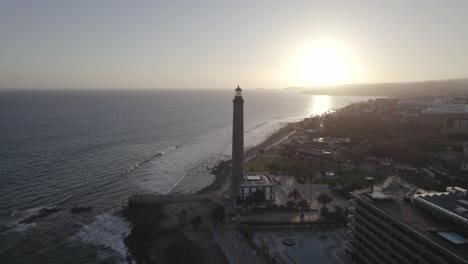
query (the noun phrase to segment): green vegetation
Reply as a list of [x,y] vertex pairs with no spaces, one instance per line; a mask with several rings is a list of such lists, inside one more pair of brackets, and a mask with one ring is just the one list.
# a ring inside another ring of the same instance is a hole
[[202,224],[202,220],[200,215],[198,215],[196,216],[191,219],[191,223],[194,228],[197,229],[198,229],[198,227]]
[[297,206],[301,211],[309,209],[309,202],[307,200],[303,199],[302,199],[297,202]]
[[283,174],[281,175],[287,174],[292,175],[298,178],[308,178],[310,174],[314,175],[315,171],[319,171],[319,162],[316,160],[311,160],[301,159],[300,157],[292,156],[288,156],[284,154],[281,147],[275,147],[266,151],[262,154],[244,163],[244,170],[247,172],[267,172],[274,175]]
[[414,166],[425,166],[430,165],[431,161],[430,151],[440,151],[448,144],[447,140],[439,131],[429,128],[409,126],[405,126],[374,121],[357,117],[347,117],[327,116],[324,120],[325,125],[330,136],[343,137],[350,137],[352,140],[352,154],[359,153],[352,160],[358,164],[360,158],[370,155],[377,157],[389,157]]
[[159,227],[160,222],[167,216],[162,205],[160,204],[151,204],[153,205],[124,207],[121,214],[132,224],[132,229],[131,234],[126,237],[124,241],[126,245],[129,249],[132,256],[139,262],[149,261],[149,255],[148,249],[153,240],[160,236],[163,231]]
[[294,200],[294,204],[297,204],[297,201],[300,197],[301,199],[301,193],[296,189],[292,190],[288,195],[288,198],[293,198]]
[[373,177],[376,184],[382,183],[386,178],[386,177],[380,175],[375,172],[368,171],[359,169],[352,169],[354,170],[338,171],[336,178],[330,179],[332,178],[321,178],[315,181],[315,183],[320,184],[327,184],[335,186],[340,185],[345,188],[354,184],[358,184],[360,185],[365,183],[365,177]]
[[224,221],[225,219],[225,210],[223,206],[218,205],[218,206],[215,207],[212,212],[212,217],[214,221],[219,223]]
[[[399,177],[401,178],[405,181],[425,190],[438,191],[445,191],[445,187],[444,186],[454,185],[452,180],[444,184],[440,184],[429,180],[425,177]],[[464,186],[460,184],[459,186]]]
[[322,204],[323,207],[326,207],[327,204],[332,202],[333,200],[333,199],[329,194],[325,193],[320,193],[318,197],[317,196],[317,201],[321,204]]

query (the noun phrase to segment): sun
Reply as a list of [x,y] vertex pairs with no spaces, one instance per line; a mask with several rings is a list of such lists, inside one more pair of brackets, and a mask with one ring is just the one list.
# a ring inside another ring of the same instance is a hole
[[288,79],[295,84],[305,86],[326,86],[344,84],[350,82],[351,76],[351,63],[349,51],[342,46],[330,41],[321,41],[306,45],[305,45],[298,51],[293,61],[290,65],[289,70],[290,74]]

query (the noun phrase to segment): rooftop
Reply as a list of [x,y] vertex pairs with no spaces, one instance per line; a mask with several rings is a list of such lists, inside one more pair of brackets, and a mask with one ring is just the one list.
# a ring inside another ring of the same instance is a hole
[[271,178],[268,173],[264,172],[261,172],[257,173],[248,173],[244,174],[244,179],[241,183],[241,185],[258,185],[273,184],[273,182]]
[[[356,194],[357,197],[369,202],[373,205],[397,220],[429,239],[444,247],[451,252],[468,261],[468,233],[465,231],[467,226],[452,224],[451,219],[435,217],[436,213],[428,207],[419,205],[413,198],[421,196],[429,198],[437,197],[437,193],[419,194],[414,194],[414,190],[409,189],[393,181],[387,188],[383,188],[380,192],[365,192]],[[450,202],[454,202],[457,204],[457,199]],[[439,212],[437,215],[442,216]],[[459,205],[464,203],[458,203]]]

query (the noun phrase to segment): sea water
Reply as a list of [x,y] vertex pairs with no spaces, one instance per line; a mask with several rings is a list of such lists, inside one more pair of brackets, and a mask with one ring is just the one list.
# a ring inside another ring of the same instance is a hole
[[[122,240],[130,231],[129,223],[115,214],[132,194],[143,193],[195,192],[213,181],[214,177],[208,171],[217,161],[230,158],[233,90],[155,90],[149,91],[129,89],[110,91],[0,91],[0,263],[126,263],[126,249]],[[341,97],[315,96],[280,90],[246,90],[244,94],[245,148],[259,143],[286,123],[298,120],[355,102],[369,99],[364,97]],[[37,219],[30,223],[19,223],[23,220],[38,213],[44,206],[62,210],[43,218]],[[92,211],[75,214],[70,213],[70,208],[77,205],[94,207]]]

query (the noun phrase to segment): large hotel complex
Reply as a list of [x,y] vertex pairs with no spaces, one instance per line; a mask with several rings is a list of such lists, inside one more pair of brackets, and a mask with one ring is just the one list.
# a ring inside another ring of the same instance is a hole
[[468,226],[468,199],[466,190],[456,187],[448,187],[446,192],[427,192],[405,183],[395,177],[390,177],[383,188],[375,188],[371,185],[369,189],[354,193],[350,203],[349,212],[348,234],[352,239],[346,242],[347,246],[347,257],[350,263],[363,263],[372,264],[376,263],[431,264],[449,264],[468,263],[468,243],[466,230]]

